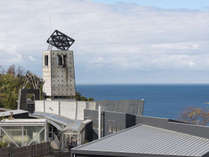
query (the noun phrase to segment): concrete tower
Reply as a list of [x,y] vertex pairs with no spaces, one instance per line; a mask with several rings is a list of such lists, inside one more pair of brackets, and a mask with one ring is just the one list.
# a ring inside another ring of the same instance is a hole
[[73,51],[49,50],[51,51],[44,51],[43,54],[43,75],[44,83],[43,90],[46,95],[46,96],[51,97],[58,98],[62,98],[66,97],[75,96],[75,77],[74,66]]
[[54,32],[47,41],[51,46],[55,46],[59,50],[52,50],[44,51],[43,54],[43,75],[44,83],[43,90],[47,97],[58,98],[68,98],[74,96],[75,96],[75,77],[74,62],[73,51],[67,49],[73,44],[74,40],[66,35],[57,30],[54,31]]

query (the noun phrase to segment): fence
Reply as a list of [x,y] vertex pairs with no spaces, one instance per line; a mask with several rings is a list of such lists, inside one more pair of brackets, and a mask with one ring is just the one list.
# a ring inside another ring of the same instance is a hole
[[6,148],[0,149],[0,157],[42,157],[48,155],[50,152],[50,144],[48,143],[40,143],[42,144],[39,144],[28,146],[23,147],[19,148]]
[[50,153],[51,157],[71,157],[71,152],[61,152],[57,151],[59,152],[53,151]]

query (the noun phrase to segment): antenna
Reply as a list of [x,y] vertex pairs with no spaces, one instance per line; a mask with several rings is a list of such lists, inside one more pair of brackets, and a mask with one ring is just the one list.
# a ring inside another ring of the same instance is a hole
[[57,30],[55,30],[48,39],[47,42],[50,45],[56,47],[56,48],[61,50],[65,50],[65,51],[69,49],[75,41],[74,39],[61,32]]

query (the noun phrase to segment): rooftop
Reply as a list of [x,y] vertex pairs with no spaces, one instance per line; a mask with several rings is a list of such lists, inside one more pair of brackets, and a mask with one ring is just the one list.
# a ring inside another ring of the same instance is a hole
[[53,124],[57,123],[56,124],[57,128],[58,129],[62,131],[72,130],[73,131],[78,131],[82,130],[89,121],[88,120],[84,121],[80,120],[73,120],[65,117],[50,113],[40,112],[36,112],[32,114],[33,117],[44,118],[46,118],[50,124],[50,122],[54,122]]
[[8,120],[10,119],[5,119],[0,121],[0,126],[29,126],[42,125],[46,125],[44,124],[48,121],[45,119],[16,119]]
[[[72,152],[76,154],[86,154],[101,155],[106,156],[104,155],[119,156],[144,156],[148,155],[157,156],[191,156],[200,157],[207,154],[209,151],[209,139],[182,132],[174,131],[170,129],[166,129],[141,123],[140,124],[131,128],[123,130],[117,133],[100,139],[92,142],[85,145],[80,146],[73,149]],[[185,125],[191,126],[188,124],[181,124],[182,126]],[[209,127],[205,128],[209,131]],[[198,128],[201,126],[195,126]],[[176,123],[171,123],[174,124]]]
[[15,115],[21,114],[28,113],[28,111],[20,110],[7,110],[9,111],[1,112],[0,113],[0,117],[10,116],[12,112],[13,115]]

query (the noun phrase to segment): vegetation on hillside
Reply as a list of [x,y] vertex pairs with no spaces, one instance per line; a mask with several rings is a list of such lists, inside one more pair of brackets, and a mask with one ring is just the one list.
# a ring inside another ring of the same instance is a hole
[[203,125],[209,125],[209,110],[205,110],[200,108],[192,108],[192,107],[187,109],[181,114],[181,118],[180,119],[187,122],[194,124]]
[[75,95],[76,100],[81,101],[94,101],[94,98],[88,98],[84,96],[83,96],[78,92],[76,92],[76,97]]
[[[6,70],[2,67],[0,67],[0,109],[1,107],[4,108],[15,109],[17,108],[17,104],[19,89],[20,89],[24,86],[24,82],[26,77],[27,72],[22,67],[17,67],[14,65],[12,65],[7,69]],[[87,101],[91,101],[94,99],[92,98],[87,98],[83,96],[79,93],[76,93],[76,97],[75,95],[76,100]],[[32,86],[31,84],[27,84],[26,88],[32,88]],[[35,75],[35,77],[37,77],[41,82],[41,78]],[[40,89],[41,90],[40,93],[44,93],[42,91],[42,85]]]
[[0,141],[0,149],[3,148],[8,147],[8,143],[6,143],[2,141]]
[[23,68],[19,67],[17,68],[13,65],[12,65],[6,70],[1,67],[0,76],[0,107],[14,109],[16,109],[17,105],[18,95],[18,90],[23,86],[24,80],[24,73],[25,75]]

